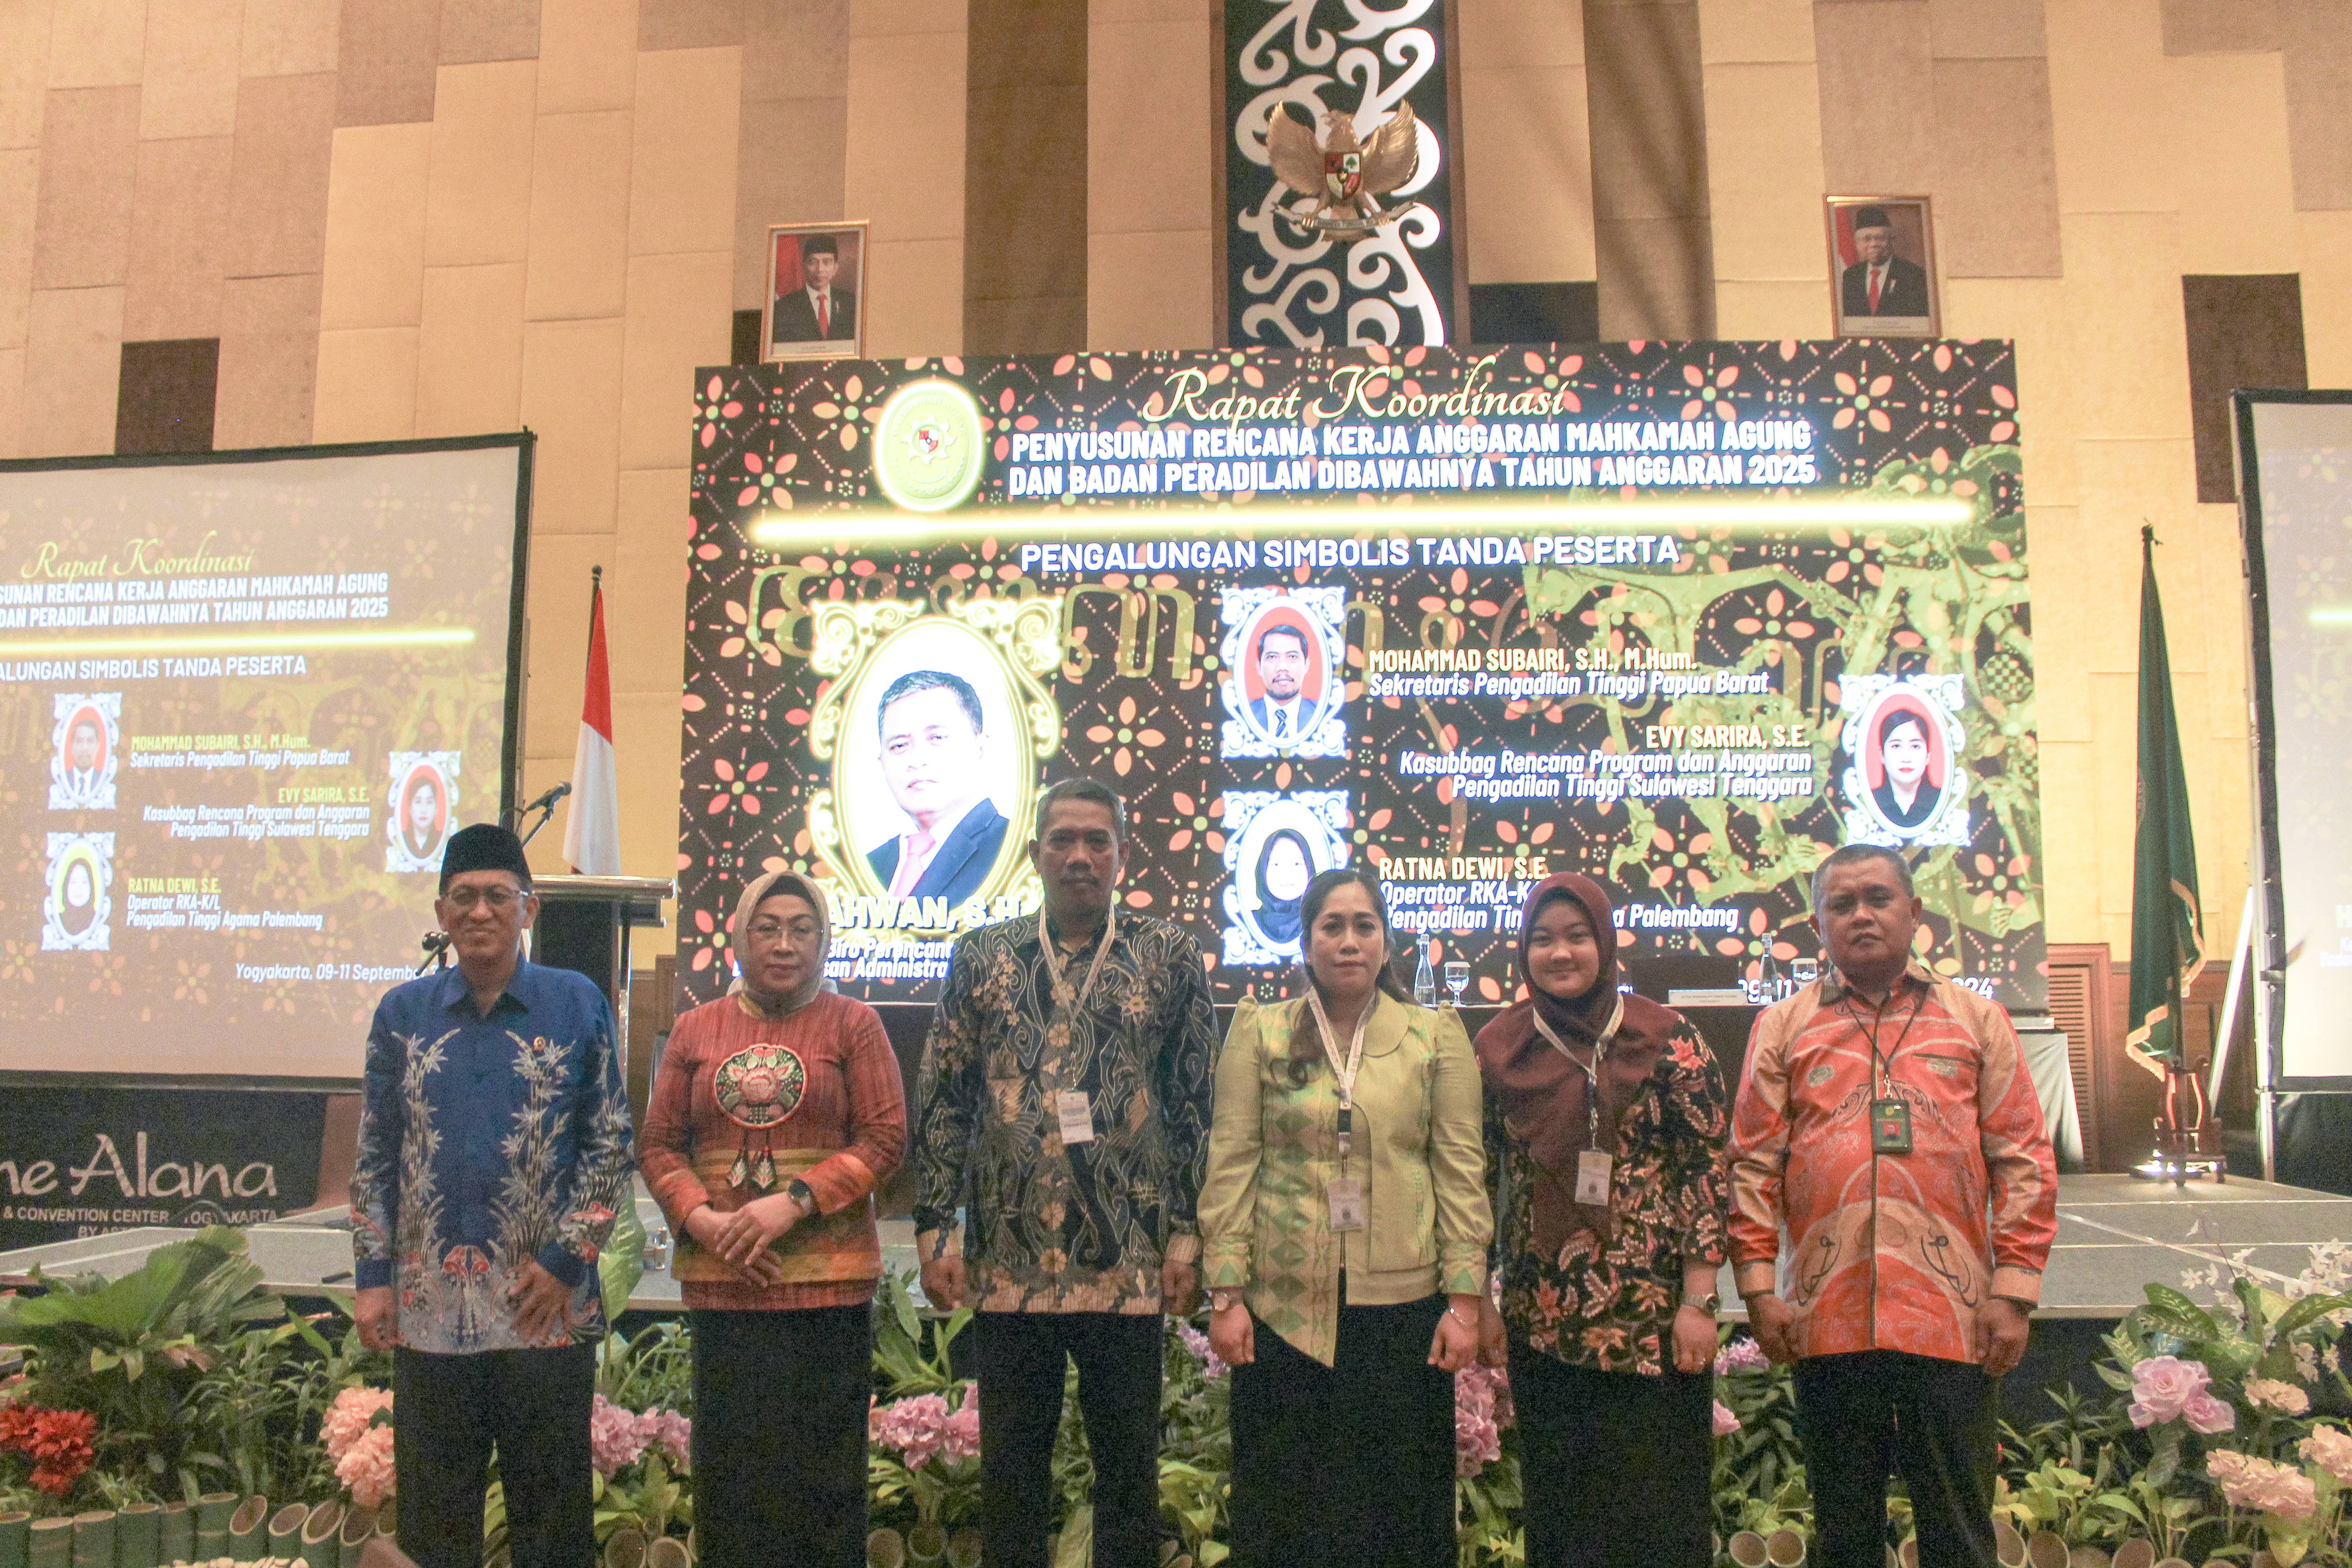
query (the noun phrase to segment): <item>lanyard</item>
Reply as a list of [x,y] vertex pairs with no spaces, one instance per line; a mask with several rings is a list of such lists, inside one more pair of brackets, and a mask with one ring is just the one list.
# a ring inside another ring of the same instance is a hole
[[1323,1046],[1339,1083],[1338,1147],[1343,1166],[1349,1154],[1352,1126],[1352,1088],[1359,1073],[1366,1031],[1370,1018],[1380,1000],[1377,989],[1365,1005],[1356,1025],[1350,1045],[1343,1064],[1333,1031],[1318,993],[1311,980],[1307,988],[1307,1000],[1317,1022]]
[[[1060,1006],[1065,987],[1065,972],[1055,943],[1048,930],[1046,913],[1041,908],[1038,924],[1038,936],[1048,973],[1055,1005]],[[1115,934],[1115,905],[1106,911],[1104,927],[1082,988],[1075,996],[1074,1008],[1082,1009],[1090,994]]]
[[1589,1063],[1573,1054],[1544,1019],[1539,1009],[1533,1010],[1534,1026],[1562,1056],[1583,1071],[1588,1080],[1588,1148],[1599,1148],[1601,1085],[1600,1070],[1605,1063],[1607,1052],[1622,1021],[1624,1000],[1621,992],[1616,998],[1608,1023],[1599,1037],[1592,1052],[1593,1060]]
[[[1844,1002],[1847,1015],[1865,1039],[1870,1048],[1876,1083],[1875,1097],[1883,1100],[1892,1097],[1891,1065],[1924,1007],[1925,996],[1916,997],[1893,1047],[1882,1056],[1877,1040],[1885,1020],[1884,1009],[1874,1009],[1874,1023],[1866,1029],[1853,1001],[1853,993],[1849,988]],[[1890,1005],[1894,997],[1891,991],[1888,998]],[[1895,985],[1900,988],[1902,981],[1899,977]]]

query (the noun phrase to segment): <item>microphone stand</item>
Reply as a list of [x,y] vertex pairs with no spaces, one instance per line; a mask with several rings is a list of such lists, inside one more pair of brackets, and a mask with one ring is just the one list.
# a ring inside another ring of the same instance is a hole
[[555,802],[551,800],[540,808],[541,814],[536,823],[521,835],[521,841],[526,847],[533,837],[551,821],[555,809]]
[[420,945],[426,956],[413,973],[421,977],[430,969],[436,973],[448,965],[448,952],[452,940],[447,933],[436,930],[426,933]]

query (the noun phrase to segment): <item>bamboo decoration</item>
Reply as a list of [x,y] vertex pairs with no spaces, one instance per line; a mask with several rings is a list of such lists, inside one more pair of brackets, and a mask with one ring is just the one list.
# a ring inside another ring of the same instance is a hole
[[[982,1561],[982,1539],[981,1531],[975,1527],[967,1526],[955,1531],[950,1537],[947,1554],[950,1568],[978,1568]],[[1168,1568],[1175,1568],[1175,1563],[1182,1559],[1183,1554],[1180,1552],[1171,1558]]]
[[655,1539],[649,1544],[646,1559],[646,1568],[692,1568],[686,1542],[682,1539],[665,1535]]
[[201,1497],[196,1502],[193,1562],[212,1562],[227,1554],[228,1529],[240,1503],[239,1496],[232,1492],[217,1492]]
[[73,1553],[74,1523],[70,1517],[56,1516],[32,1521],[28,1534],[28,1561],[32,1568],[69,1568]]
[[113,1511],[100,1510],[76,1514],[72,1521],[72,1542],[70,1558],[72,1568],[116,1568],[116,1515]]
[[267,1528],[267,1555],[274,1559],[293,1559],[299,1556],[302,1528],[309,1517],[310,1510],[299,1503],[289,1503],[270,1517]]
[[2104,1550],[2092,1546],[2084,1545],[2073,1548],[2069,1559],[2070,1568],[2110,1568],[2110,1556]]
[[1904,1540],[1897,1553],[1899,1568],[1919,1568],[1919,1551],[1917,1538],[1916,1534]]
[[0,1568],[27,1568],[29,1551],[31,1516],[27,1511],[17,1511],[0,1513]]
[[338,1537],[336,1568],[357,1568],[367,1543],[376,1531],[377,1510],[355,1505],[344,1517]]
[[944,1559],[947,1544],[947,1534],[944,1526],[936,1521],[926,1521],[918,1522],[907,1531],[907,1557],[911,1568],[930,1568]]
[[2053,1531],[2039,1529],[2027,1539],[2027,1559],[2030,1568],[2069,1568],[2071,1554],[2065,1542]]
[[867,1568],[904,1568],[907,1557],[904,1540],[897,1530],[885,1527],[870,1532],[867,1539],[866,1558]]
[[1768,1547],[1764,1537],[1756,1531],[1743,1531],[1732,1536],[1727,1548],[1729,1556],[1738,1568],[1764,1568],[1768,1561]]
[[1774,1568],[1801,1568],[1806,1560],[1807,1552],[1804,1538],[1798,1531],[1785,1527],[1773,1531],[1765,1541],[1767,1562]]
[[269,1521],[269,1505],[267,1498],[257,1493],[243,1499],[229,1520],[226,1555],[235,1562],[247,1563],[255,1562],[264,1555],[267,1544],[266,1534]]
[[341,1530],[343,1521],[344,1503],[338,1499],[319,1503],[310,1510],[300,1531],[299,1557],[311,1568],[339,1568]]
[[647,1546],[646,1536],[637,1530],[625,1528],[615,1531],[607,1542],[603,1556],[603,1568],[644,1568]]
[[2134,1538],[2122,1544],[2112,1556],[2112,1568],[2155,1568],[2155,1551],[2153,1543],[2146,1538]]
[[188,1502],[182,1500],[165,1504],[162,1510],[159,1529],[159,1562],[164,1564],[176,1564],[191,1562],[194,1556],[197,1511]]
[[2004,1568],[2025,1568],[2028,1555],[2025,1538],[2007,1520],[1996,1520],[1994,1526],[1996,1556]]
[[119,1568],[161,1568],[163,1508],[156,1503],[135,1503],[120,1510],[117,1520],[116,1562]]

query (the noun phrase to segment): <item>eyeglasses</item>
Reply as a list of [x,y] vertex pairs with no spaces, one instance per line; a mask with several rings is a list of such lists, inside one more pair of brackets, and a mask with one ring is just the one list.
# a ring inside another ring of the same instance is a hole
[[819,927],[814,921],[804,920],[794,921],[788,925],[773,919],[763,919],[753,922],[749,929],[751,936],[763,941],[773,942],[788,936],[795,945],[813,943],[819,936]]
[[493,913],[503,914],[530,894],[502,887],[483,888],[461,887],[446,894],[446,901],[460,913],[470,913],[479,904],[487,904]]

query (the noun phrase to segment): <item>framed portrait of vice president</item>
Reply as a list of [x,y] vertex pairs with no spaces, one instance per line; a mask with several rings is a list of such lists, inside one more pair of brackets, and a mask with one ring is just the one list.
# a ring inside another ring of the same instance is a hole
[[1829,274],[1834,335],[1843,338],[1930,338],[1941,328],[1931,207],[1927,196],[1888,197],[1832,196],[1825,200]]
[[763,314],[762,361],[774,361],[863,357],[865,336],[865,263],[867,248],[866,225],[863,221],[797,225],[772,225],[768,235],[768,280]]

